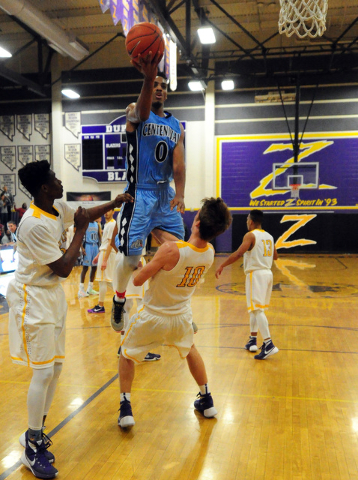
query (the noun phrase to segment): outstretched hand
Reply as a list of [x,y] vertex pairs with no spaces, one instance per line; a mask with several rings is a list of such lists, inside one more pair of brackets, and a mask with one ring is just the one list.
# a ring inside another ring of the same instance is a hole
[[175,195],[175,196],[172,201],[171,199],[170,206],[170,207],[172,211],[175,207],[176,208],[178,212],[183,213],[185,212],[185,206],[184,197],[182,196]]
[[133,203],[134,200],[132,196],[128,193],[118,194],[114,201],[114,202],[116,208],[121,206],[124,203]]
[[142,57],[141,53],[134,59],[131,60],[131,64],[141,73],[148,79],[154,81],[157,75],[158,67],[163,55],[158,52],[153,56],[151,50],[146,56]]

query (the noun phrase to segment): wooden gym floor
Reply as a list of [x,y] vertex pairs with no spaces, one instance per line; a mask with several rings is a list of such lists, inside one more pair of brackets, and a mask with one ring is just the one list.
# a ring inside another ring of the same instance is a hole
[[[280,350],[278,354],[264,361],[257,361],[243,348],[250,332],[244,293],[244,275],[239,262],[225,270],[219,281],[214,278],[215,267],[225,256],[218,256],[213,267],[192,299],[194,318],[200,329],[194,340],[206,363],[210,385],[218,412],[217,419],[205,419],[194,411],[193,402],[198,389],[187,368],[186,362],[179,359],[175,349],[161,346],[162,361],[138,365],[132,396],[132,404],[136,425],[129,431],[122,431],[117,425],[119,398],[117,371],[117,351],[120,337],[109,326],[111,291],[106,296],[106,314],[89,315],[86,310],[95,304],[97,296],[77,300],[80,267],[76,268],[64,285],[69,305],[66,361],[47,423],[47,433],[51,432],[59,479],[192,480],[281,480],[349,480],[358,479],[358,265],[356,256],[304,256],[282,255],[274,267],[274,290],[268,315],[273,341]],[[0,383],[1,391],[0,422],[0,480],[35,478],[19,461],[22,450],[17,438],[27,427],[26,395],[32,370],[11,364],[8,353],[7,312],[0,315]]]

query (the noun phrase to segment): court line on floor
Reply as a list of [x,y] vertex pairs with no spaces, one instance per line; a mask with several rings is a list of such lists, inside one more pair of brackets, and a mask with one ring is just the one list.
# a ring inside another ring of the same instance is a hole
[[[277,324],[270,322],[270,327],[277,326],[281,327],[310,328],[321,328],[341,330],[358,331],[358,327],[339,326],[325,325],[296,324],[287,324],[279,323]],[[225,328],[248,327],[248,322],[242,324],[238,323],[219,325],[210,324],[206,325],[199,325],[199,331],[204,330],[218,329]],[[99,329],[103,328],[108,329],[112,327],[110,326],[105,325],[101,326],[71,327],[66,327],[66,331],[81,330]],[[7,333],[0,333],[0,337],[9,335],[7,331]]]
[[[105,390],[118,378],[118,374],[116,374],[92,395],[80,406],[74,411],[70,414],[61,422],[53,429],[47,434],[50,438],[53,436],[66,425],[79,413],[90,403],[99,395]],[[14,465],[3,472],[0,476],[0,480],[4,480],[18,468],[23,465],[20,459]]]

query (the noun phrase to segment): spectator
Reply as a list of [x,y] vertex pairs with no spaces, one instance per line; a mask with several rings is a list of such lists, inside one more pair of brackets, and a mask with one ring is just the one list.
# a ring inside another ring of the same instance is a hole
[[7,223],[8,210],[7,208],[8,200],[2,192],[0,195],[0,209],[1,223],[4,225],[8,224]]
[[18,211],[19,217],[19,222],[27,209],[27,204],[25,203],[23,203],[21,207],[22,208],[16,208],[16,206],[14,203],[14,208],[17,213]]
[[9,190],[8,192],[8,187],[5,185],[4,185],[2,194],[7,200],[7,205],[6,203],[7,209],[7,221],[11,220],[11,213],[12,209],[14,206],[14,198],[11,192]]
[[12,241],[11,237],[11,233],[9,229],[7,229],[3,236],[1,240],[1,244],[4,245],[10,244]]
[[8,229],[11,233],[11,242],[15,244],[17,241],[17,226],[15,221],[10,220],[9,222],[8,220],[7,227]]

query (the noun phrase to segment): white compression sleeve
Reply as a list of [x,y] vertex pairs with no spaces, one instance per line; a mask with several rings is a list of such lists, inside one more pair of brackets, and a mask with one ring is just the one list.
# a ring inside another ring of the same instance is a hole
[[99,281],[99,302],[104,302],[106,293],[107,291],[107,282],[105,281]]
[[27,400],[28,414],[28,425],[31,430],[41,430],[43,421],[43,417],[45,413],[45,406],[48,389],[54,374],[54,366],[40,369],[33,369],[33,374],[28,392]]
[[141,258],[141,255],[132,256],[128,256],[122,255],[117,265],[115,274],[116,276],[116,281],[115,283],[117,292],[122,293],[126,291],[128,283],[134,270],[136,269]]
[[266,316],[264,312],[260,310],[256,310],[255,312],[258,328],[264,340],[271,337],[270,334],[267,317]]
[[47,415],[49,411],[55,392],[58,380],[62,370],[63,364],[64,363],[56,362],[54,365],[54,372],[53,377],[48,388],[46,398],[44,411],[44,415]]
[[258,327],[255,312],[257,311],[253,311],[249,313],[250,319],[250,332],[253,333],[257,333],[258,331]]

